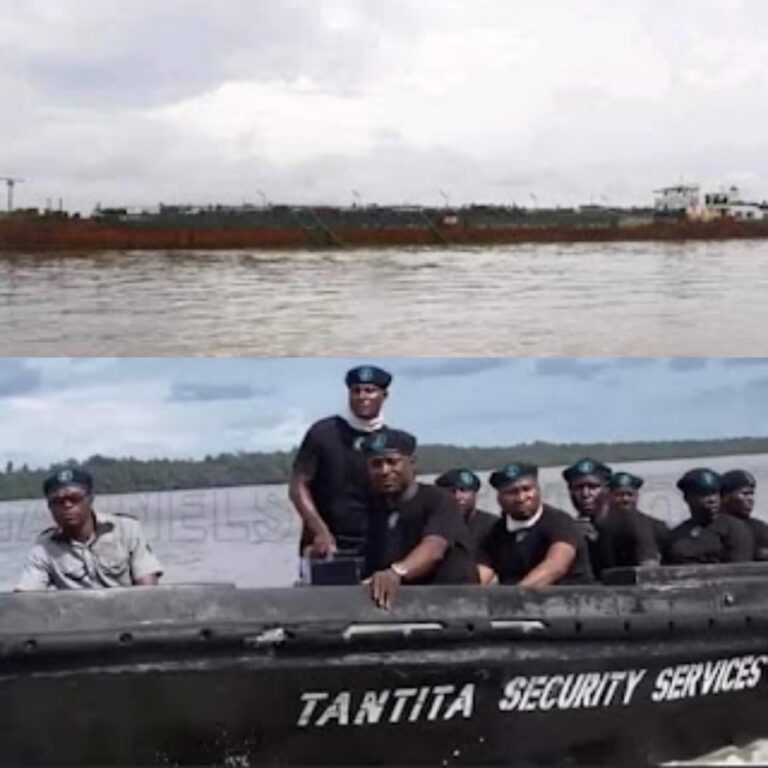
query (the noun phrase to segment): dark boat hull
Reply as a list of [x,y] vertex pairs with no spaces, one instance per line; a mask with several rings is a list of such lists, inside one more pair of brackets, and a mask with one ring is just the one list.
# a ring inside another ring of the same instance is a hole
[[536,594],[511,588],[406,589],[395,612],[380,613],[354,588],[263,590],[191,587],[1,598],[0,761],[33,765],[256,764],[654,764],[756,739],[766,734],[765,714],[768,698],[768,591],[763,578],[748,576],[701,583],[685,581],[664,585],[556,589]]

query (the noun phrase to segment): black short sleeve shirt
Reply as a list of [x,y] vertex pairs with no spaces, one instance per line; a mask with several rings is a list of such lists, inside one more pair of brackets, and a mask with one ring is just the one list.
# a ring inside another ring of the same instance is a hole
[[366,434],[353,429],[342,417],[334,416],[314,423],[305,436],[294,459],[293,471],[308,476],[310,489],[319,513],[337,539],[340,547],[344,546],[344,537],[360,542],[365,538],[366,522],[366,512],[369,502],[369,481],[365,459],[360,449],[360,445]]
[[372,500],[369,516],[368,532],[365,551],[365,576],[387,568],[392,564],[406,557],[427,535],[439,536],[448,542],[448,550],[444,559],[433,573],[421,579],[418,583],[474,583],[477,579],[475,564],[471,558],[468,534],[459,509],[452,497],[442,489],[418,483],[414,496],[394,507],[385,504],[380,500]]
[[663,552],[670,533],[670,528],[666,523],[659,519],[637,509],[637,514],[650,525],[659,552]]
[[596,537],[589,547],[593,570],[598,574],[609,568],[637,566],[649,561],[660,562],[660,554],[652,526],[646,518],[635,511],[612,509],[601,519],[594,524]]
[[745,562],[753,560],[755,547],[754,537],[749,527],[745,522],[726,514],[718,514],[708,525],[701,525],[690,518],[670,531],[664,555],[665,563],[674,564]]
[[470,517],[466,522],[466,526],[469,536],[469,544],[472,556],[476,557],[477,553],[481,550],[484,543],[487,538],[500,518],[496,515],[479,509],[474,511]]
[[740,520],[748,526],[753,536],[755,549],[754,552],[754,559],[758,561],[764,561],[768,560],[768,525],[763,521],[754,517],[741,518],[734,516],[736,520]]
[[501,584],[516,584],[545,559],[547,552],[554,543],[563,542],[576,548],[576,556],[569,571],[558,583],[563,584],[580,584],[593,582],[593,578],[585,539],[572,517],[563,511],[545,504],[540,518],[533,526],[512,532],[507,529],[506,521],[503,517],[498,520],[481,550],[479,557],[480,561],[490,566],[498,575]]

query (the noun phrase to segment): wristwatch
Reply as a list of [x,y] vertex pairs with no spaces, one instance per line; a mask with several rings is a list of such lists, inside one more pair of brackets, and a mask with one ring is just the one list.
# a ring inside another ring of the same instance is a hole
[[390,569],[395,573],[402,579],[406,577],[408,573],[408,569],[400,563],[395,562],[390,565]]

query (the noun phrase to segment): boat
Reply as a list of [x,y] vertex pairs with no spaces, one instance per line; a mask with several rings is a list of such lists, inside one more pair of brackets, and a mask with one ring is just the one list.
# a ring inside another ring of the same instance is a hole
[[53,593],[3,594],[0,598],[0,761],[5,764],[37,765],[370,765],[617,765],[654,765],[765,737],[768,690],[768,573],[763,563],[737,565],[623,569],[608,573],[603,584],[533,590],[514,587],[404,587],[393,610],[380,610],[358,586],[245,589],[226,584],[200,584]]
[[626,209],[591,206],[569,209],[529,209],[517,207],[474,205],[451,209],[402,206],[332,207],[275,205],[266,207],[244,206],[162,206],[156,211],[132,211],[126,208],[97,209],[90,218],[61,211],[18,210],[0,216],[0,252],[24,252],[118,250],[161,250],[367,248],[420,246],[460,247],[526,243],[717,240],[768,237],[768,217],[750,219],[735,218],[741,209],[721,207],[717,219],[690,218],[683,210]]

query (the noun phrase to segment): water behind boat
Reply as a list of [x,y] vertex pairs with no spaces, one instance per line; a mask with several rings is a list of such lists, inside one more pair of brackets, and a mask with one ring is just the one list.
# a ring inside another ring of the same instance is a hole
[[503,247],[279,252],[119,252],[22,255],[4,253],[0,259],[0,355],[147,355],[224,354],[281,355],[348,354],[361,348],[383,355],[712,355],[768,355],[768,301],[768,240],[707,242],[523,245]]
[[[296,580],[298,569],[297,559],[298,519],[288,502],[286,485],[273,485],[104,496],[97,496],[97,510],[133,514],[141,520],[152,546],[165,566],[164,583],[227,581],[244,587],[289,586]],[[738,467],[751,471],[758,480],[757,515],[768,519],[768,506],[764,501],[768,478],[768,454],[761,455],[690,460],[628,463],[620,466],[645,477],[641,506],[647,512],[673,525],[686,517],[685,507],[674,483],[685,470],[694,466],[709,466],[719,472]],[[50,515],[41,499],[0,503],[0,591],[12,588],[21,570],[25,557],[37,534],[50,525]],[[545,499],[556,506],[571,509],[560,474],[561,468],[545,468],[540,475]],[[494,492],[485,483],[479,506],[492,511],[497,509]],[[479,473],[485,479],[488,473]]]

